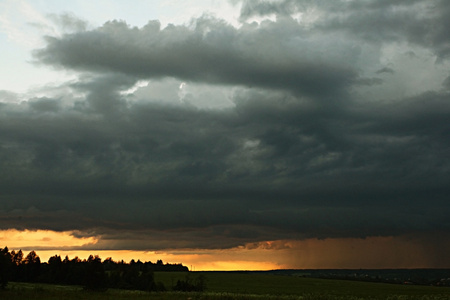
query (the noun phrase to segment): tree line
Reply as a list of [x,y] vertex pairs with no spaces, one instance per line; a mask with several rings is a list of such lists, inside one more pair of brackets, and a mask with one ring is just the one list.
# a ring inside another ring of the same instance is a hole
[[[17,251],[11,251],[6,247],[0,250],[0,287],[5,288],[9,281],[24,282],[35,282],[55,284],[75,285],[79,285],[89,290],[105,290],[110,287],[122,289],[127,289],[149,291],[162,291],[166,290],[165,286],[160,282],[156,283],[154,279],[153,272],[158,271],[166,271],[189,272],[188,268],[180,264],[174,264],[164,263],[161,259],[155,263],[149,262],[144,262],[132,260],[128,263],[123,261],[117,262],[109,258],[102,261],[98,255],[91,255],[86,259],[81,260],[78,256],[70,260],[67,255],[63,260],[59,255],[55,255],[49,258],[48,262],[42,262],[35,251],[31,251],[25,257],[21,250]],[[187,291],[203,290],[204,286],[204,279],[192,281],[187,275],[185,281],[180,281],[171,289]]]

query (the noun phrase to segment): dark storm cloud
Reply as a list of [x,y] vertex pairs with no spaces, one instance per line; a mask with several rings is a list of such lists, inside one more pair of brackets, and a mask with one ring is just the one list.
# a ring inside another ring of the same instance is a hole
[[[90,31],[64,35],[62,38],[48,37],[46,47],[35,52],[35,58],[40,62],[58,67],[99,72],[109,71],[122,73],[141,78],[161,78],[169,76],[191,81],[283,89],[287,89],[308,95],[331,94],[344,90],[349,86],[358,82],[360,76],[355,68],[347,63],[348,58],[359,55],[355,45],[340,43],[338,39],[332,36],[319,41],[309,40],[307,32],[290,18],[283,21],[265,23],[260,26],[248,24],[237,29],[219,20],[208,18],[196,19],[191,26],[178,26],[170,25],[162,30],[158,21],[152,21],[142,28],[131,28],[126,23],[116,21],[107,23],[100,28]],[[329,54],[330,47],[335,47]]]
[[336,32],[343,31],[372,42],[383,42],[395,40],[412,42],[435,51],[439,59],[449,58],[450,50],[450,38],[447,32],[450,25],[450,3],[445,0],[381,1],[377,0],[363,1],[346,1],[342,0],[334,1],[318,1],[304,0],[262,1],[246,0],[243,4],[240,19],[246,20],[254,16],[265,16],[273,14],[281,16],[287,16],[297,13],[307,14],[313,12],[318,15],[318,20],[311,26],[317,30]]
[[[236,95],[237,107],[220,111],[201,110],[188,106],[166,106],[161,104],[141,103],[121,107],[121,115],[99,114],[88,105],[75,104],[71,107],[57,107],[54,99],[32,99],[27,103],[2,105],[1,187],[3,191],[1,217],[3,228],[41,228],[57,230],[85,230],[90,235],[103,236],[105,240],[85,247],[116,247],[127,250],[134,245],[130,233],[138,235],[135,244],[145,238],[148,242],[138,248],[194,247],[221,248],[265,240],[316,237],[359,237],[439,230],[449,231],[447,195],[448,171],[448,94],[427,94],[395,103],[364,104],[333,113],[322,107],[313,107],[277,93],[257,93],[250,90]],[[87,103],[99,90],[92,85],[78,84],[76,89],[91,90],[85,98]],[[120,104],[119,94],[111,96],[111,90],[105,90],[104,94]],[[99,86],[104,86],[105,78],[98,78]],[[122,231],[124,240],[117,238]],[[114,243],[106,246],[110,238]]]
[[[449,204],[450,96],[448,92],[448,74],[441,78],[438,89],[432,90],[424,82],[421,91],[398,97],[390,97],[388,87],[391,79],[403,84],[409,80],[401,70],[401,62],[394,62],[395,70],[380,63],[379,48],[360,45],[350,35],[325,33],[325,24],[333,18],[318,21],[320,31],[306,28],[292,19],[281,18],[259,24],[244,24],[237,29],[215,19],[200,18],[188,26],[169,26],[163,29],[155,21],[142,28],[132,28],[121,22],[110,22],[100,28],[47,39],[47,46],[34,54],[41,62],[53,66],[81,71],[78,80],[61,85],[59,95],[31,96],[19,103],[19,95],[2,91],[0,96],[6,99],[0,106],[0,228],[78,230],[77,235],[101,237],[97,244],[82,246],[91,249],[224,248],[270,240],[339,237],[355,237],[426,234],[432,232],[450,233]],[[166,85],[167,77],[203,84],[214,84],[218,88],[233,89],[229,99],[234,105],[221,109],[205,109],[164,97],[176,98],[181,89],[172,83]],[[349,10],[342,20],[350,22],[356,13],[356,2],[349,2]],[[380,1],[359,9],[390,9],[388,2]],[[149,86],[131,89],[140,79],[150,79]],[[299,2],[291,1],[285,10],[298,9]],[[325,8],[336,2],[316,1]],[[387,43],[392,40],[381,32],[379,38]],[[400,6],[410,13],[409,6],[403,1]],[[175,87],[176,91],[165,94],[161,91]],[[362,27],[363,32],[373,34],[374,30]],[[376,90],[375,96],[366,91]]]

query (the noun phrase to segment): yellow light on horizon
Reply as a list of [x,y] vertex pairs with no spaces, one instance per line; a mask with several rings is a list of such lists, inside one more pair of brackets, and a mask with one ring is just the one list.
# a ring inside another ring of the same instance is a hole
[[[36,251],[42,262],[48,261],[51,256],[58,255],[64,257],[85,259],[92,255],[99,255],[102,260],[110,257],[115,261],[124,261],[128,263],[133,259],[144,262],[161,260],[165,263],[180,263],[192,270],[198,271],[257,270],[267,270],[288,268],[295,269],[346,268],[421,268],[444,267],[450,266],[450,260],[442,260],[438,254],[443,251],[436,249],[427,237],[419,236],[413,238],[409,236],[390,237],[342,238],[267,241],[252,243],[229,249],[177,249],[152,251],[130,250],[106,250],[113,248],[115,240],[101,240],[101,236],[97,237],[79,237],[73,231],[58,232],[46,230],[10,230],[0,230],[0,247],[7,247],[11,250]],[[450,240],[444,245],[445,249],[450,249]]]
[[283,268],[282,266],[269,262],[241,260],[225,260],[217,254],[210,254],[203,258],[203,255],[177,254],[162,252],[156,253],[152,251],[117,250],[102,250],[98,251],[94,250],[64,250],[60,251],[50,250],[41,250],[36,251],[42,262],[46,262],[51,256],[58,255],[63,258],[67,256],[71,259],[77,257],[81,259],[87,259],[91,255],[97,255],[103,260],[110,257],[117,262],[123,261],[128,263],[132,260],[145,262],[150,261],[154,263],[158,260],[162,260],[164,263],[177,264],[182,264],[192,271],[221,271],[244,270],[270,270]]
[[33,250],[53,248],[56,249],[66,247],[77,247],[97,243],[97,239],[94,237],[75,237],[73,231],[64,231],[60,232],[48,230],[23,230],[10,229],[6,230],[0,230],[0,240],[2,244],[1,248],[6,246],[10,249],[20,249]]
[[68,256],[70,260],[76,257],[81,259],[85,259],[92,255],[99,255],[103,260],[110,257],[115,261],[124,261],[128,263],[132,260],[150,261],[155,262],[160,259],[165,263],[180,263],[195,271],[209,271],[214,270],[218,271],[235,270],[269,270],[283,267],[274,262],[266,261],[267,257],[262,256],[257,254],[262,250],[250,250],[243,248],[207,250],[203,249],[185,250],[159,251],[115,250],[85,250],[80,247],[94,245],[99,241],[94,237],[76,237],[72,231],[59,232],[48,230],[23,230],[9,229],[7,230],[0,230],[0,247],[8,247],[10,251],[15,250],[15,251],[22,250],[26,256],[27,251],[36,251],[42,262],[46,262],[51,256],[58,255],[62,257]]

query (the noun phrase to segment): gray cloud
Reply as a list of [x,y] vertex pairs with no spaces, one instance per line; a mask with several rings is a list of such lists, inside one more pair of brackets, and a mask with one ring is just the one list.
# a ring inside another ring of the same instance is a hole
[[60,38],[48,37],[46,47],[35,52],[34,56],[39,62],[59,67],[64,67],[97,72],[118,72],[142,79],[172,77],[198,82],[286,89],[307,95],[330,94],[343,91],[361,78],[358,72],[351,64],[347,63],[348,59],[355,60],[359,50],[351,43],[341,43],[337,37],[329,36],[319,39],[309,39],[307,33],[299,24],[288,19],[283,21],[256,26],[249,24],[237,29],[219,20],[208,18],[199,18],[189,26],[178,26],[170,25],[162,30],[158,21],[152,21],[142,28],[130,28],[126,23],[115,21],[107,23],[100,28],[89,31],[67,34]]
[[[394,61],[395,72],[383,63],[380,48],[355,44],[355,39],[345,34],[333,36],[320,30],[306,30],[302,24],[287,18],[234,28],[219,20],[200,18],[188,26],[169,26],[163,29],[155,21],[142,28],[131,28],[121,22],[110,22],[99,28],[47,39],[47,46],[34,54],[42,64],[80,71],[78,80],[50,90],[47,96],[30,96],[26,102],[4,101],[0,106],[0,228],[78,230],[77,234],[101,237],[99,244],[82,246],[89,249],[225,248],[263,241],[312,238],[385,236],[450,232],[448,196],[449,190],[449,92],[441,87],[434,90],[425,83],[415,89],[421,92],[402,97],[390,97],[387,77],[408,84],[401,60]],[[208,97],[216,97],[228,103],[213,109],[204,104]],[[181,95],[183,84],[192,86],[189,96]],[[18,95],[2,92],[3,97],[18,99]],[[354,17],[351,11],[342,19],[350,21]],[[140,80],[149,80],[144,86],[135,85]],[[381,35],[380,39],[389,44],[391,39]],[[352,1],[349,7],[356,12],[356,4]],[[433,62],[428,73],[438,68]],[[391,6],[380,2],[379,9]],[[426,60],[416,50],[418,60]],[[448,81],[447,73],[439,83]],[[292,8],[299,3],[291,1]]]
[[448,90],[449,88],[450,90],[450,76],[448,76],[443,82],[442,84],[444,88]]
[[17,102],[19,101],[18,96],[17,94],[9,91],[4,90],[0,90],[0,101],[3,102]]
[[323,30],[327,32],[336,32],[343,31],[372,42],[403,41],[414,43],[433,50],[437,54],[439,59],[447,59],[450,52],[449,37],[446,32],[449,25],[450,4],[444,0],[437,0],[429,1],[425,0],[403,1],[380,1],[376,0],[364,1],[320,1],[298,0],[266,1],[244,0],[241,11],[241,20],[246,20],[254,16],[267,16],[273,14],[280,16],[290,16],[296,13],[302,13],[307,21],[309,14],[315,14],[319,17],[311,26],[317,30]]
[[[177,106],[152,103],[122,104],[120,115],[100,114],[88,105],[82,106],[75,102],[72,107],[55,107],[55,99],[33,99],[23,104],[4,104],[2,110],[1,187],[3,191],[1,218],[3,228],[42,228],[58,230],[91,230],[91,235],[104,236],[106,240],[93,247],[104,247],[111,230],[130,233],[136,230],[150,237],[167,233],[165,240],[147,247],[209,247],[229,247],[262,240],[315,237],[362,237],[376,235],[404,234],[414,231],[450,230],[446,216],[450,211],[446,202],[449,162],[446,156],[448,128],[448,95],[435,93],[393,103],[361,104],[331,112],[325,107],[315,107],[292,98],[291,103],[278,92],[261,94],[249,90],[235,95],[236,107],[219,111],[203,110],[181,104]],[[76,89],[91,90],[84,99],[87,104],[102,89],[93,83],[76,85]],[[126,102],[116,94],[112,99],[112,104]],[[126,247],[126,239],[114,243],[115,247]],[[102,95],[111,97],[111,89],[106,89]],[[104,87],[104,78],[99,78],[99,86]]]
[[387,73],[392,74],[395,72],[392,68],[386,67],[384,67],[376,71],[377,74]]
[[65,31],[73,31],[77,32],[84,31],[88,28],[88,24],[89,25],[87,21],[83,20],[71,13],[65,12],[67,13],[59,14],[51,14],[47,17],[57,26]]

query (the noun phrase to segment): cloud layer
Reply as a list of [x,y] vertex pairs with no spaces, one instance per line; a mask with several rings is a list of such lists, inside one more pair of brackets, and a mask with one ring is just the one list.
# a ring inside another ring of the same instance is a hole
[[[33,53],[37,63],[80,73],[78,79],[56,87],[46,87],[20,103],[18,94],[0,90],[0,183],[0,228],[68,230],[79,230],[80,234],[100,237],[98,244],[89,247],[105,249],[227,248],[264,241],[315,238],[350,238],[450,232],[449,171],[450,96],[448,66],[448,36],[443,34],[450,6],[446,1],[403,1],[393,5],[388,1],[367,1],[366,6],[354,1],[287,1],[282,2],[250,1],[242,3],[242,26],[237,28],[212,17],[194,18],[190,24],[161,27],[156,20],[141,28],[133,28],[120,21],[112,21],[91,30],[82,29],[59,37],[47,37],[47,45]],[[276,19],[246,24],[250,17],[277,14]]]

